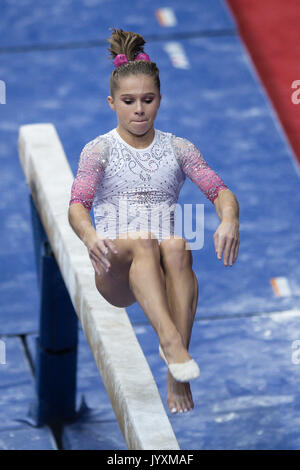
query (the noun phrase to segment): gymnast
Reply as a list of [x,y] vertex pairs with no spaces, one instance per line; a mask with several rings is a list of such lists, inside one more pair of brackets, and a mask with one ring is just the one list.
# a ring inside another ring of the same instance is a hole
[[[188,242],[174,232],[174,216],[166,209],[177,202],[181,188],[187,175],[214,205],[220,222],[213,238],[217,257],[226,266],[232,266],[237,259],[239,246],[239,205],[235,196],[216,173],[211,169],[196,146],[187,139],[154,128],[154,122],[161,102],[159,71],[156,65],[144,51],[145,38],[136,33],[111,28],[111,36],[107,39],[114,67],[110,77],[110,94],[107,98],[110,107],[116,114],[118,121],[117,127],[93,139],[84,146],[80,154],[77,173],[72,185],[68,216],[71,227],[87,248],[95,273],[95,285],[102,296],[112,305],[123,308],[138,302],[157,334],[159,341],[159,355],[168,365],[167,388],[167,403],[171,413],[186,412],[194,407],[189,381],[199,376],[200,369],[188,351],[198,300],[198,280],[192,268],[193,258]],[[154,218],[160,213],[159,225],[149,227],[149,213]],[[95,229],[89,214],[93,205]],[[141,214],[138,226],[134,225],[136,214]],[[121,212],[126,206],[126,214]]]

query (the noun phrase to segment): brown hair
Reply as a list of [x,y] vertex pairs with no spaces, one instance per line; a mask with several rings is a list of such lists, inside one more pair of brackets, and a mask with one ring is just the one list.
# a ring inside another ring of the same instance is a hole
[[112,72],[110,78],[110,93],[112,97],[114,97],[114,93],[118,86],[118,82],[120,78],[133,74],[134,75],[143,74],[152,76],[159,91],[160,91],[159,69],[154,62],[142,61],[140,60],[136,61],[135,59],[139,53],[144,53],[144,49],[145,39],[139,34],[128,31],[124,31],[121,29],[109,28],[113,31],[110,38],[107,39],[111,46],[107,49],[111,53],[109,57],[113,60],[119,54],[125,54],[129,62],[115,68]]

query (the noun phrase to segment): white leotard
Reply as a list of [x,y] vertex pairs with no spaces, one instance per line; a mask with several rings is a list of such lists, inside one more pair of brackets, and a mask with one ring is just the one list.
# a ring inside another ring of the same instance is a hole
[[220,178],[209,166],[196,146],[186,139],[155,129],[155,135],[153,141],[149,147],[142,149],[136,149],[125,142],[114,128],[110,131],[97,137],[84,146],[80,156],[77,174],[72,186],[70,204],[81,202],[89,211],[93,206],[96,230],[101,236],[112,239],[131,232],[144,231],[153,233],[159,241],[174,234],[175,220],[173,207],[175,210],[180,191],[187,174],[212,203],[221,189],[228,189]]

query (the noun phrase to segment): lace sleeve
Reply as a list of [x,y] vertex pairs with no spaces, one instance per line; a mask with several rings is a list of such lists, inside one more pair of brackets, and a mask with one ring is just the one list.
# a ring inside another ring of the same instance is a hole
[[195,145],[186,139],[174,136],[172,144],[178,163],[183,171],[197,186],[212,203],[213,203],[217,196],[219,191],[223,189],[228,189],[222,180],[215,171],[210,168],[200,151]]
[[92,206],[96,191],[105,169],[107,165],[109,152],[109,147],[107,142],[103,140],[102,141],[94,140],[85,145],[80,155],[77,173],[72,185],[71,192],[71,197],[69,202],[69,206],[75,203],[80,203],[90,211]]

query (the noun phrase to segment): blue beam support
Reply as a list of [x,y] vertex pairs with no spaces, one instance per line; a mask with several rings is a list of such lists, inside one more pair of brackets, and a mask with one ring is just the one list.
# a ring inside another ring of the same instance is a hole
[[35,382],[37,398],[30,412],[31,417],[37,426],[41,426],[45,424],[51,425],[73,421],[76,417],[76,380],[78,333],[78,319],[61,274],[36,208],[31,193],[30,201],[37,273],[40,295],[40,306],[39,335],[36,344]]

